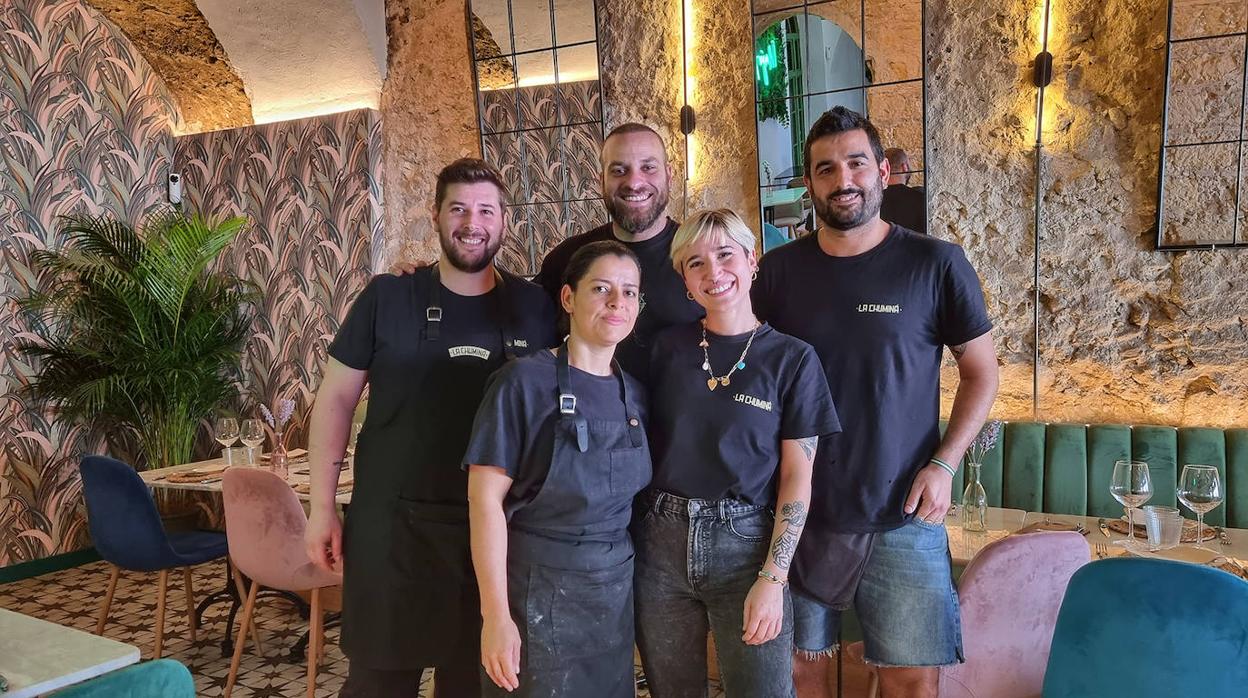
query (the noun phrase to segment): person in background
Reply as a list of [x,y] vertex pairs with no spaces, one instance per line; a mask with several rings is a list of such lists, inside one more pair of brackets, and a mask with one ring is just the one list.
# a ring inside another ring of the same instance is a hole
[[639,307],[641,272],[636,256],[617,241],[601,241],[582,246],[566,264],[560,301],[569,318],[568,339],[555,351],[544,351],[511,363],[494,375],[478,411],[463,462],[468,473],[472,557],[481,591],[483,694],[554,697],[631,698],[634,694],[633,661],[633,545],[628,531],[634,497],[651,479],[651,463],[644,425],[646,410],[642,387],[613,360],[616,348],[633,329]]
[[[431,214],[441,247],[440,261],[405,276],[378,275],[359,294],[332,343],[311,417],[310,440],[311,510],[305,539],[309,556],[320,568],[344,570],[342,648],[351,663],[341,695],[352,698],[416,696],[424,668],[436,668],[436,697],[461,698],[479,693],[478,651],[480,627],[478,595],[469,557],[467,478],[459,467],[474,415],[489,375],[511,357],[543,349],[555,343],[554,308],[541,288],[493,266],[505,232],[506,194],[499,172],[481,160],[461,158],[439,172]],[[371,391],[368,409],[357,444],[354,489],[344,528],[336,511],[335,496],[353,414],[366,383]]]
[[[830,697],[827,654],[836,650],[841,610],[852,605],[862,623],[866,661],[878,666],[882,693],[887,698],[936,698],[940,666],[962,661],[960,618],[943,518],[950,505],[954,469],[985,420],[998,388],[997,361],[979,279],[960,247],[880,220],[880,202],[891,170],[874,126],[860,114],[837,106],[816,120],[805,143],[804,165],[819,222],[818,232],[768,254],[762,261],[753,299],[761,319],[811,344],[820,357],[835,403],[859,408],[842,414],[843,434],[821,442],[814,469],[811,513],[793,565],[797,689],[802,698]],[[946,346],[956,361],[959,379],[946,433],[939,430],[941,361]]]
[[921,234],[927,234],[927,216],[926,193],[922,187],[910,187],[911,167],[907,153],[902,148],[890,148],[885,151],[885,156],[890,165],[890,175],[887,186],[883,192],[879,216],[884,220]]
[[561,292],[564,271],[572,255],[582,247],[595,241],[614,240],[624,245],[638,257],[641,266],[642,292],[636,329],[631,337],[621,343],[617,355],[624,369],[644,383],[646,378],[650,341],[657,332],[669,326],[694,321],[702,316],[702,308],[686,297],[684,284],[671,267],[669,256],[672,242],[678,223],[666,215],[672,174],[663,140],[655,130],[638,123],[624,123],[611,130],[604,141],[601,154],[601,190],[611,222],[563,241],[547,254],[534,281],[543,287],[557,303]]
[[655,465],[653,485],[640,500],[637,528],[637,567],[638,647],[654,698],[700,697],[706,695],[706,632],[713,633],[723,687],[728,698],[787,698],[793,695],[791,606],[787,586],[790,564],[810,507],[812,463],[819,437],[839,431],[839,422],[817,354],[809,345],[759,322],[752,311],[750,288],[756,271],[755,236],[735,213],[723,209],[695,213],[675,232],[670,263],[681,276],[690,298],[707,310],[705,319],[668,328],[655,337],[651,362],[652,415],[650,429]]

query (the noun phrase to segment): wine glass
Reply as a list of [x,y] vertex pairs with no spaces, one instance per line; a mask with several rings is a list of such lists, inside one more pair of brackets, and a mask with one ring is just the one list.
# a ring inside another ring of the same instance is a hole
[[221,417],[216,420],[215,427],[215,440],[223,446],[223,457],[226,463],[232,465],[232,457],[231,446],[239,437],[240,432],[238,422],[235,418],[227,417]]
[[248,465],[255,465],[255,449],[263,444],[265,437],[265,432],[261,420],[257,419],[248,419],[243,421],[242,426],[241,439],[242,443],[248,447]]
[[346,469],[351,469],[354,465],[354,460],[358,442],[358,438],[363,425],[362,422],[352,422],[349,439],[346,448],[347,461],[346,464]]
[[1119,460],[1115,464],[1111,481],[1111,495],[1123,505],[1127,516],[1128,528],[1128,538],[1123,540],[1121,544],[1129,547],[1135,543],[1133,516],[1133,510],[1148,501],[1153,493],[1148,464],[1144,462]]
[[1220,505],[1223,499],[1222,488],[1218,471],[1215,466],[1196,464],[1188,464],[1183,467],[1176,493],[1180,502],[1195,513],[1197,517],[1197,547],[1203,548],[1204,531],[1203,518],[1204,514]]

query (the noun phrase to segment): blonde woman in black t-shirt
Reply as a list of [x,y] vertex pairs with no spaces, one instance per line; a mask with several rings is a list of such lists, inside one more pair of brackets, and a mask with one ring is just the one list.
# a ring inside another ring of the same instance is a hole
[[652,356],[650,435],[655,477],[643,497],[636,529],[636,568],[637,636],[644,668],[654,697],[703,696],[706,683],[706,633],[714,635],[723,688],[729,698],[792,697],[792,612],[787,587],[788,570],[809,509],[813,460],[819,437],[841,429],[823,372],[813,348],[756,320],[749,293],[757,265],[755,235],[728,209],[695,213],[676,232],[670,257],[691,298],[707,310],[703,321],[672,327],[655,337]]

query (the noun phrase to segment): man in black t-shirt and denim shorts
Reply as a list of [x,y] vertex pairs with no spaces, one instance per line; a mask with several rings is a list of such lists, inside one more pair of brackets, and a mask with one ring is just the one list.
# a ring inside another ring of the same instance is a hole
[[[797,689],[801,698],[830,696],[827,654],[836,649],[840,609],[853,605],[863,627],[865,660],[879,667],[882,694],[888,698],[937,696],[939,667],[962,661],[960,619],[943,519],[950,505],[953,471],[986,418],[996,394],[998,379],[996,357],[979,281],[960,247],[887,223],[878,217],[882,193],[890,171],[876,128],[858,113],[837,106],[813,124],[805,145],[805,173],[819,223],[818,233],[771,252],[762,260],[754,294],[756,313],[778,330],[810,343],[819,356],[842,421],[843,434],[821,441],[814,467],[811,512],[791,574],[794,597]],[[957,362],[960,379],[945,436],[939,432],[941,358],[947,345]]]

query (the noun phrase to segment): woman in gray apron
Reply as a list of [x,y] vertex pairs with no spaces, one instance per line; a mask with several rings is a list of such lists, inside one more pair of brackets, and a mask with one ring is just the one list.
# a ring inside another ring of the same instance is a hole
[[637,526],[637,640],[652,695],[656,698],[703,698],[707,690],[706,636],[713,633],[723,687],[728,698],[789,698],[795,694],[792,676],[792,609],[787,587],[789,569],[809,508],[813,458],[819,437],[841,430],[824,373],[813,348],[756,320],[749,293],[756,265],[754,235],[731,210],[694,213],[677,231],[670,255],[692,298],[706,309],[706,320],[668,328],[653,340],[651,368],[653,480],[641,503]]
[[640,272],[635,255],[616,242],[596,242],[577,251],[567,267],[561,301],[571,320],[568,341],[554,352],[540,352],[507,365],[493,376],[477,414],[464,462],[468,469],[472,556],[481,592],[483,696],[627,698],[633,696],[633,550],[628,530],[634,496],[648,483],[652,469],[644,429],[643,395],[639,385],[612,360],[616,344],[631,332],[638,311]]

